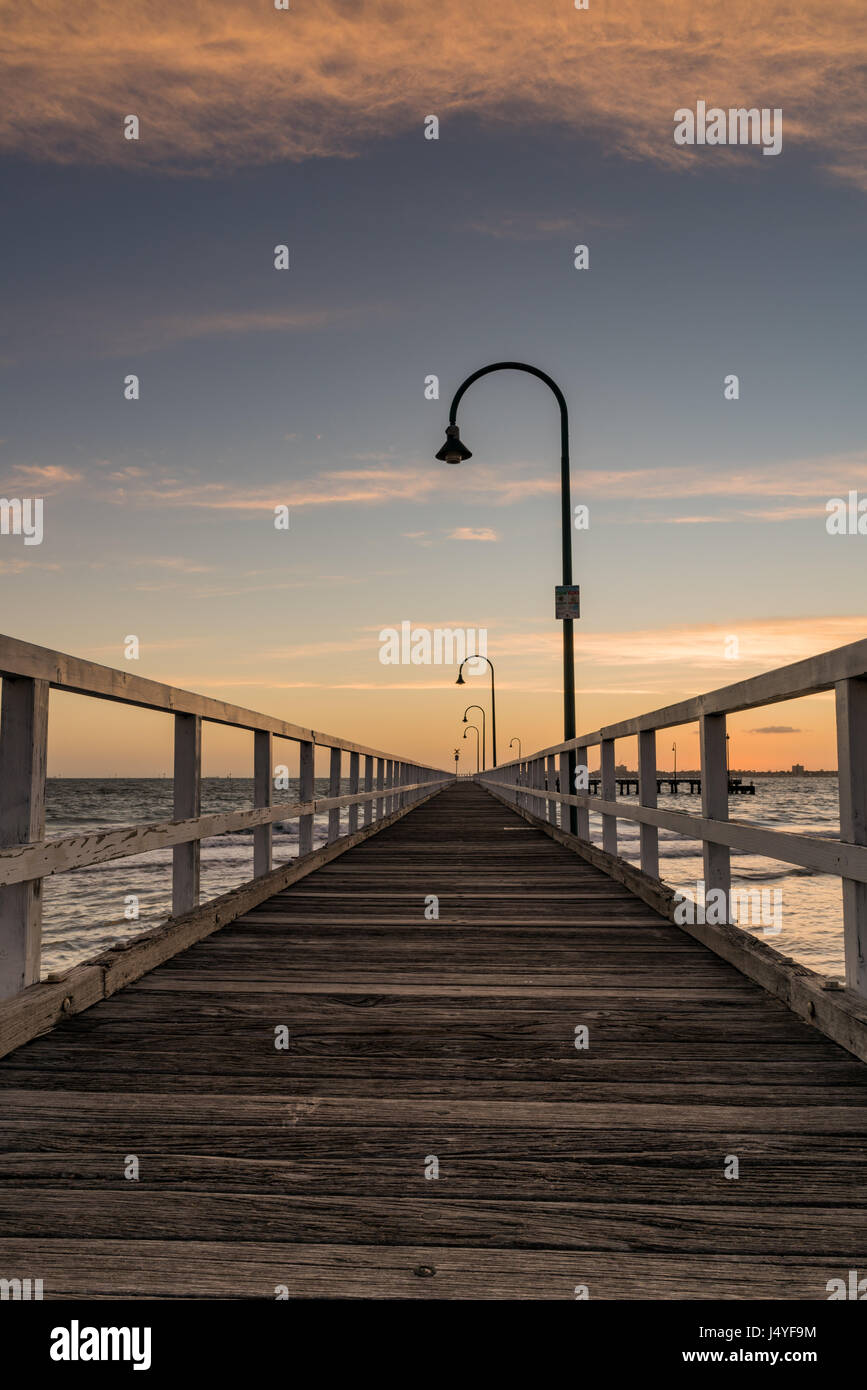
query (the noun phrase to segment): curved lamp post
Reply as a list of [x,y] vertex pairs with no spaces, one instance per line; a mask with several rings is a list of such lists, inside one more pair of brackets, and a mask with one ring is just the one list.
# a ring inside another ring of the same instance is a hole
[[462,685],[466,684],[462,674],[463,666],[469,661],[484,660],[488,663],[491,673],[492,723],[492,766],[497,767],[496,736],[495,693],[495,678],[493,665],[488,656],[468,656],[461,662],[456,683]]
[[486,770],[486,719],[483,707],[476,705],[471,705],[464,710],[463,722],[467,723],[467,716],[470,710],[475,709],[479,711],[482,717],[482,770]]
[[510,740],[509,747],[511,750],[512,745],[517,742],[518,746],[518,759],[520,760],[522,754],[521,739],[517,736]]
[[[562,585],[567,588],[572,588],[572,529],[568,412],[564,394],[551,377],[539,369],[525,363],[506,361],[491,364],[470,375],[460,386],[452,399],[445,443],[436,455],[437,459],[450,464],[460,464],[473,456],[461,440],[456,419],[459,404],[468,387],[481,378],[498,370],[515,370],[527,373],[543,381],[553,393],[560,409],[561,435],[561,519]],[[576,733],[574,673],[573,616],[560,618],[563,624],[563,675],[564,741],[574,740]],[[576,757],[573,749],[569,754],[569,785],[573,787]],[[570,807],[570,830],[577,833],[577,807]],[[494,750],[494,767],[497,755]]]
[[464,730],[463,736],[464,740],[471,729],[477,734],[477,774],[479,771],[479,748],[480,744],[479,735],[479,730],[477,726],[469,724],[466,730]]

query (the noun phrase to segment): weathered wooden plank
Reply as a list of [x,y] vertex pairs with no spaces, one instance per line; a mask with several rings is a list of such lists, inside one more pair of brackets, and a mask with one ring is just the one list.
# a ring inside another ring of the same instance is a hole
[[[457,1105],[448,1098],[421,1100],[410,1098],[370,1098],[364,1107],[363,1120],[366,1125],[448,1125],[456,1129],[498,1126],[508,1128],[539,1126],[601,1131],[624,1130],[637,1132],[649,1130],[728,1133],[729,1128],[745,1132],[766,1132],[779,1128],[781,1118],[775,1107],[711,1105],[615,1105],[590,1101],[510,1102],[463,1100]],[[321,1098],[312,1110],[306,1097],[251,1098],[226,1095],[190,1096],[103,1094],[96,1110],[89,1095],[44,1093],[10,1088],[3,1093],[4,1122],[11,1126],[37,1117],[42,1125],[82,1118],[96,1130],[119,1122],[146,1126],[171,1119],[179,1124],[217,1126],[222,1120],[255,1125],[287,1123],[300,1114],[306,1124],[357,1125],[361,1119],[357,1098],[332,1094]],[[786,1130],[791,1134],[863,1134],[867,1123],[867,1105],[839,1108],[817,1103],[787,1110]]]
[[617,1251],[472,1249],[465,1242],[455,1246],[257,1243],[246,1240],[229,1242],[116,1240],[20,1240],[5,1238],[0,1242],[2,1267],[44,1270],[45,1299],[141,1297],[212,1298],[336,1297],[489,1300],[534,1299],[575,1299],[579,1283],[596,1299],[827,1299],[827,1280],[839,1277],[839,1266],[832,1258],[814,1260],[799,1256],[668,1254]]
[[[495,1056],[423,1058],[378,1058],[374,1076],[369,1063],[355,1055],[292,1056],[292,1086],[295,1093],[310,1098],[338,1088],[344,1096],[436,1098],[446,1092],[455,1099],[542,1100],[574,1099],[585,1094],[600,1102],[631,1103],[645,1099],[662,1103],[726,1102],[738,1098],[746,1106],[762,1102],[781,1111],[795,1100],[807,1105],[819,1089],[835,1104],[858,1104],[861,1084],[827,1058],[817,1064],[812,1051],[800,1046],[773,1044],[759,1048],[700,1047],[698,1057],[681,1047],[677,1058],[659,1049],[637,1048],[583,1064],[579,1076],[568,1059],[504,1058]],[[212,1095],[215,1090],[253,1096],[285,1096],[286,1066],[263,1056],[233,1058],[182,1057],[173,1052],[152,1056],[150,1066],[125,1048],[106,1052],[101,1066],[77,1050],[26,1065],[26,1059],[11,1059],[0,1072],[0,1089],[54,1090],[63,1084],[80,1092],[149,1092]],[[37,1122],[29,1132],[33,1142],[52,1150],[57,1144]],[[774,1085],[754,1085],[755,1072],[760,1064]],[[723,1071],[733,1079],[731,1092],[719,1079]],[[644,1082],[650,1068],[659,1083]],[[796,1147],[801,1152],[807,1137],[799,1135]],[[785,1133],[782,1141],[791,1150],[793,1138]],[[852,1139],[863,1153],[863,1138]],[[667,1131],[660,1133],[660,1142],[666,1143]]]
[[[166,1240],[184,1238],[192,1222],[199,1239],[232,1241],[242,1229],[246,1239],[257,1241],[340,1242],[407,1244],[413,1239],[436,1243],[515,1248],[546,1246],[562,1249],[630,1251],[633,1247],[678,1253],[682,1248],[715,1254],[760,1252],[852,1261],[861,1258],[867,1237],[867,1214],[850,1209],[844,1222],[834,1208],[747,1206],[732,1211],[728,1206],[642,1203],[633,1207],[620,1198],[608,1203],[578,1201],[464,1200],[446,1194],[447,1180],[442,1176],[432,1196],[373,1197],[235,1193],[151,1191],[141,1182],[127,1182],[122,1190],[77,1188],[74,1211],[65,1193],[49,1188],[0,1188],[0,1236],[111,1238]],[[424,1186],[425,1153],[416,1158],[416,1185]]]

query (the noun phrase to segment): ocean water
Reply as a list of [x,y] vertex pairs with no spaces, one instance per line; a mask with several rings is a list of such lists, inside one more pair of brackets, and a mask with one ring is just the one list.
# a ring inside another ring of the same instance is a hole
[[[172,849],[167,848],[47,877],[43,881],[43,975],[75,964],[159,924],[171,913]],[[172,819],[172,779],[93,779],[49,778],[46,787],[46,837],[53,838],[103,829]],[[201,842],[200,901],[219,896],[251,879],[253,871],[253,831],[233,832]],[[202,813],[214,813],[251,808],[253,804],[253,779],[223,777],[202,779]],[[273,861],[275,868],[297,856],[299,844],[298,818],[273,824]],[[314,849],[327,841],[327,813],[314,816]],[[291,803],[300,800],[298,779],[290,779],[288,790],[275,793],[275,798]],[[328,778],[315,779],[315,796],[328,796]],[[127,919],[127,897],[137,897],[138,918]],[[341,811],[341,833],[346,833],[348,816]],[[342,794],[349,791],[348,781],[343,781]]]
[[[762,911],[742,913],[738,924],[783,953],[818,971],[842,980],[844,973],[841,880],[835,875],[824,875],[762,856],[731,850],[732,888],[767,891]],[[754,778],[755,796],[729,795],[729,817],[768,829],[826,839],[839,839],[838,783],[836,775],[818,777],[771,776]],[[669,885],[696,900],[703,875],[702,843],[685,839],[669,831],[659,829],[660,877]],[[639,824],[618,820],[618,849],[624,859],[639,865]],[[676,797],[662,792],[658,800],[659,808],[700,815],[701,797],[681,791]],[[602,817],[591,813],[591,839],[602,847]],[[621,799],[636,804],[635,794]]]
[[[170,914],[172,849],[165,849],[45,878],[44,883],[43,973],[64,969],[160,923]],[[732,851],[733,886],[767,891],[765,918],[739,922],[780,951],[826,974],[843,978],[842,897],[839,879],[754,855]],[[47,835],[51,838],[121,825],[169,820],[172,815],[171,779],[50,779],[47,783]],[[840,836],[836,777],[786,777],[756,779],[756,796],[730,798],[730,816],[769,828],[831,839]],[[253,831],[240,831],[201,842],[201,897],[203,901],[235,888],[252,876]],[[694,897],[703,874],[700,843],[660,830],[660,876],[673,887]],[[253,779],[207,778],[202,783],[202,812],[228,811],[252,806]],[[298,819],[274,825],[274,864],[283,864],[298,854]],[[628,861],[639,863],[639,825],[619,820],[619,850]],[[659,796],[659,807],[699,813],[700,798],[684,794]],[[314,818],[314,847],[326,842],[327,814]],[[601,846],[601,817],[591,813],[591,838]],[[126,918],[128,896],[138,898],[138,918]],[[328,779],[316,778],[316,796],[328,795]],[[285,794],[287,802],[300,799],[296,780]],[[768,934],[772,908],[782,930]],[[341,813],[341,834],[347,830],[347,811]]]

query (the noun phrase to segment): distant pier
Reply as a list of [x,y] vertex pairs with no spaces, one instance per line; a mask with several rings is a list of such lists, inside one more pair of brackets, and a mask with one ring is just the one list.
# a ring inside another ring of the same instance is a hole
[[[655,780],[658,795],[665,787],[672,796],[680,793],[681,787],[687,794],[701,794],[702,785],[700,775],[673,777],[662,777]],[[755,795],[755,786],[754,782],[746,783],[740,778],[728,778],[728,794],[733,795]],[[623,796],[639,793],[639,777],[616,778],[618,795]],[[598,795],[601,778],[592,776],[588,781],[589,789],[593,795]]]

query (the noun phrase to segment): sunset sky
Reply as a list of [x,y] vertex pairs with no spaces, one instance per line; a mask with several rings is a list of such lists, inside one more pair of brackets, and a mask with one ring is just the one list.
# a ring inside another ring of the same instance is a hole
[[[505,373],[471,387],[459,416],[473,459],[457,469],[435,461],[455,386],[485,362],[515,358],[549,371],[566,393],[572,417],[573,501],[590,506],[590,528],[573,536],[583,615],[576,627],[578,728],[588,730],[867,635],[867,535],[829,536],[825,503],[855,490],[866,497],[864,249],[867,226],[867,107],[862,96],[867,24],[863,0],[725,5],[514,0],[409,4],[250,0],[70,7],[55,0],[4,14],[1,255],[6,279],[0,338],[0,496],[45,498],[44,543],[0,535],[0,631],[423,760],[452,766],[464,708],[488,688],[485,677],[457,690],[453,668],[381,665],[379,630],[401,625],[484,628],[497,675],[500,758],[515,735],[527,751],[562,738],[561,641],[552,592],[559,577],[559,419],[542,383]],[[55,699],[50,771],[81,775],[167,771],[170,720],[66,698]],[[825,697],[739,716],[731,723],[735,767],[834,766],[833,704]],[[783,152],[674,145],[673,111],[697,103],[783,109]],[[249,740],[214,735],[205,771],[248,771]],[[274,530],[273,508],[290,506],[290,531]],[[274,270],[274,245],[289,245],[290,270]],[[124,662],[126,635],[140,637],[140,661]],[[127,374],[140,376],[141,400],[123,399]],[[679,763],[694,766],[696,741],[685,733]],[[573,268],[575,244],[590,246],[590,269]],[[728,373],[740,377],[740,400],[722,397]],[[141,121],[139,141],[122,138],[128,113]],[[428,375],[439,376],[440,400],[424,399]],[[424,139],[426,116],[440,119],[439,140]]]

